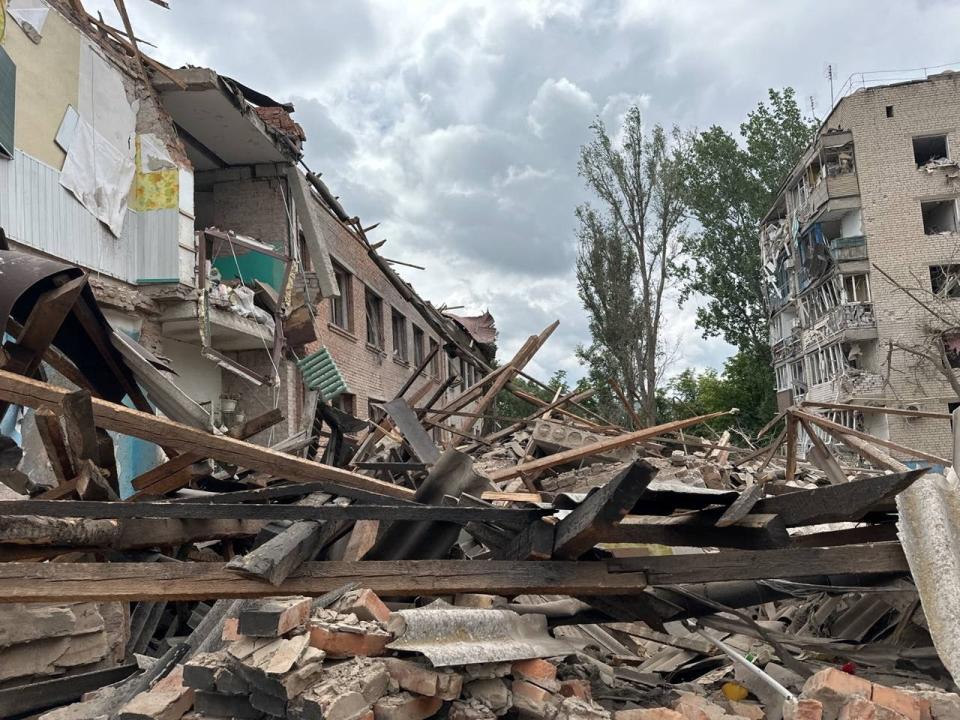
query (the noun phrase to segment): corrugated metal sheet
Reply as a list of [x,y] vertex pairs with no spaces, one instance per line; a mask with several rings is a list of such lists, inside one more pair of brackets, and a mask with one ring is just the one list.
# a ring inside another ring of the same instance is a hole
[[133,284],[140,279],[175,278],[179,277],[177,240],[179,212],[175,209],[139,213],[127,211],[121,238],[116,238],[69,193],[59,185],[59,171],[17,150],[13,161],[0,160],[0,224],[11,239],[41,251]]

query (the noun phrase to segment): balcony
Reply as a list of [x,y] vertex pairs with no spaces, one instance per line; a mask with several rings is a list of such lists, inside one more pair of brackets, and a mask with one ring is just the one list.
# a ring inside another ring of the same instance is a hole
[[876,320],[871,301],[862,303],[844,303],[836,306],[823,315],[810,327],[803,334],[803,346],[804,350],[812,346],[825,344],[833,339],[835,335],[842,333],[844,341],[859,341],[877,338]]
[[839,263],[846,262],[866,260],[868,258],[867,243],[865,236],[856,236],[852,237],[847,237],[835,238],[829,241],[829,245],[835,261]]
[[797,218],[801,226],[801,230],[824,213],[841,213],[860,206],[858,175],[855,171],[828,175],[813,189],[804,201],[797,209]]

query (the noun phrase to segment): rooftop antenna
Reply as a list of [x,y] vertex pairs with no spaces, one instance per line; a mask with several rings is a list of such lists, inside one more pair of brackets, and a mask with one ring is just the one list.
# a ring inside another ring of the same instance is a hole
[[833,106],[835,100],[834,91],[834,74],[835,76],[833,65],[832,63],[827,63],[824,71],[824,75],[828,80],[830,85],[831,107]]

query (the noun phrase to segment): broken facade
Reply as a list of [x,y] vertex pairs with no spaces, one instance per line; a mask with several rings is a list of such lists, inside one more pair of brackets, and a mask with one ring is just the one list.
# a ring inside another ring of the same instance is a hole
[[[294,108],[203,67],[170,70],[149,59],[139,63],[122,33],[82,13],[74,2],[50,2],[45,13],[24,19],[11,11],[0,46],[0,151],[0,225],[11,248],[61,259],[88,270],[90,284],[113,329],[124,336],[121,351],[129,363],[144,365],[137,380],[161,386],[172,380],[177,389],[164,388],[165,402],[149,397],[168,417],[207,429],[229,427],[276,407],[285,419],[253,440],[268,445],[286,439],[314,422],[298,360],[326,347],[345,381],[338,405],[363,420],[376,411],[372,403],[391,399],[431,347],[439,352],[415,385],[428,397],[454,372],[465,383],[477,380],[494,356],[493,342],[478,342],[459,324],[419,298],[367,241],[357,218],[351,218],[318,177],[299,168],[305,134],[290,115]],[[120,439],[121,483],[129,492],[130,482],[161,460],[154,445]],[[365,313],[365,296],[374,298],[374,311]]]
[[[928,306],[955,303],[941,291],[956,262],[958,176],[956,159],[959,75],[948,72],[919,81],[858,90],[839,101],[783,185],[776,201],[762,223],[760,241],[770,324],[770,336],[780,409],[805,401],[905,408],[909,410],[942,412],[954,409],[957,395],[941,372],[903,347],[928,351],[948,327],[894,284],[899,282]],[[929,418],[888,415],[855,410],[829,409],[834,422],[933,453],[950,442],[949,430]]]

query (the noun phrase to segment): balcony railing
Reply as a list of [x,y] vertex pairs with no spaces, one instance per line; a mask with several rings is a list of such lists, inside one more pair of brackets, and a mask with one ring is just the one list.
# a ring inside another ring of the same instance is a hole
[[860,260],[867,259],[868,255],[867,250],[867,242],[865,236],[857,236],[836,238],[829,241],[829,246],[835,260],[841,262]]
[[857,173],[852,171],[826,177],[813,189],[797,210],[797,217],[802,227],[819,212],[819,211],[829,200],[846,197],[859,196],[859,187]]
[[861,303],[843,303],[831,309],[818,319],[810,328],[806,329],[803,335],[803,348],[814,345],[824,343],[840,332],[853,329],[868,329],[876,327],[876,320],[871,301]]

